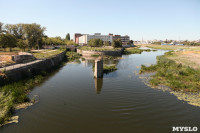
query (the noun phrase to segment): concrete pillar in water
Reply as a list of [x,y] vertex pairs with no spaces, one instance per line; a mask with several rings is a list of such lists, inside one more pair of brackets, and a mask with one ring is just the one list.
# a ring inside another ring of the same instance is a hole
[[97,78],[102,78],[103,76],[103,60],[95,60],[95,64],[94,77]]

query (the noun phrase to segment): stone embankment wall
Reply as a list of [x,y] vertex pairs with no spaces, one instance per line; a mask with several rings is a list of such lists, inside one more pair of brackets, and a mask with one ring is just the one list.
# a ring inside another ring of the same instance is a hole
[[117,56],[121,56],[123,51],[123,49],[115,51],[89,51],[77,49],[77,53],[82,54],[84,56],[100,55]]
[[14,81],[18,81],[24,78],[33,76],[33,75],[38,73],[38,74],[42,71],[44,71],[52,68],[60,64],[63,60],[65,56],[66,52],[67,51],[64,51],[56,56],[49,59],[41,60],[36,60],[32,62],[27,63],[27,65],[23,65],[18,67],[16,67],[7,71],[6,70],[5,76],[6,74],[6,79],[5,79],[2,77],[0,77],[0,85],[4,85],[5,83],[5,82],[9,81],[13,82]]

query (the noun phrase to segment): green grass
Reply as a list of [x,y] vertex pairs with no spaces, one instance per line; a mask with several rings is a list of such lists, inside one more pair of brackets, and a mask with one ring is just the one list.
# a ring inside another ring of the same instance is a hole
[[122,49],[120,48],[113,48],[99,47],[94,47],[84,46],[80,48],[80,50],[93,51],[116,51]]
[[90,56],[94,57],[98,57],[102,55],[94,54]]
[[128,48],[130,49],[125,49],[124,52],[124,54],[128,55],[129,54],[141,54],[142,52],[142,50],[137,48],[130,48],[132,49]]
[[103,72],[106,73],[112,72],[117,70],[116,65],[104,65],[103,68]]
[[124,51],[124,54],[128,55],[129,54],[140,54],[145,51],[146,52],[156,51],[158,50],[144,49],[140,49],[140,47],[134,47],[130,48],[126,48]]
[[78,59],[82,56],[80,54],[75,52],[67,51],[66,54],[68,61],[73,61]]
[[157,57],[157,63],[156,65],[152,65],[148,67],[147,67],[143,65],[141,67],[140,73],[148,72],[152,72],[155,71],[156,73],[157,74],[153,75],[151,80],[149,81],[152,86],[164,85],[168,86],[172,89],[178,91],[182,90],[183,91],[191,92],[195,92],[200,90],[200,70],[198,69],[194,69],[188,66],[184,66],[181,64],[176,63],[174,60],[168,59],[168,57],[173,56],[173,52],[167,52],[165,55]]
[[17,104],[29,101],[29,98],[27,96],[28,91],[33,88],[36,84],[38,84],[42,82],[44,77],[41,75],[37,76],[32,79],[29,79],[18,82],[17,82],[0,87],[0,125],[2,124],[10,118],[12,114],[14,109],[14,105]]
[[84,60],[85,62],[85,58],[81,58],[83,62]]
[[40,59],[44,59],[51,58],[63,52],[65,49],[58,49],[56,50],[45,50],[38,52],[34,52],[33,55],[35,58]]
[[111,56],[105,55],[104,54],[103,59],[113,60],[119,58],[116,56]]

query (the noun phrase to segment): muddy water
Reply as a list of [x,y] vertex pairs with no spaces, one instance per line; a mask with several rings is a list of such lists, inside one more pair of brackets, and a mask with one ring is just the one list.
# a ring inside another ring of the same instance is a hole
[[118,70],[112,73],[104,74],[104,79],[94,79],[92,70],[93,62],[86,60],[76,64],[68,63],[52,76],[47,79],[42,85],[35,87],[29,96],[39,95],[40,99],[39,103],[25,110],[21,110],[15,114],[19,116],[19,124],[11,124],[0,128],[0,133],[82,133],[159,133],[166,133],[171,132],[173,126],[196,126],[200,128],[200,108],[190,105],[183,101],[179,100],[173,95],[168,92],[164,92],[158,89],[153,89],[146,85],[144,83],[135,73],[140,70],[139,66],[142,64],[156,64],[156,56],[164,54],[165,51],[157,51],[155,52],[144,52],[141,54],[125,55],[118,61],[116,61]]

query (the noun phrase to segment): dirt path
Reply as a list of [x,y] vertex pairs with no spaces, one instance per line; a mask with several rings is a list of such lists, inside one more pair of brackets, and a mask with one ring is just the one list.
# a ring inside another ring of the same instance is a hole
[[21,67],[23,67],[34,64],[35,63],[42,61],[43,60],[37,60],[27,63],[22,63],[14,65],[9,66],[2,68],[0,68],[0,71],[2,71],[6,70],[7,71],[20,68]]

